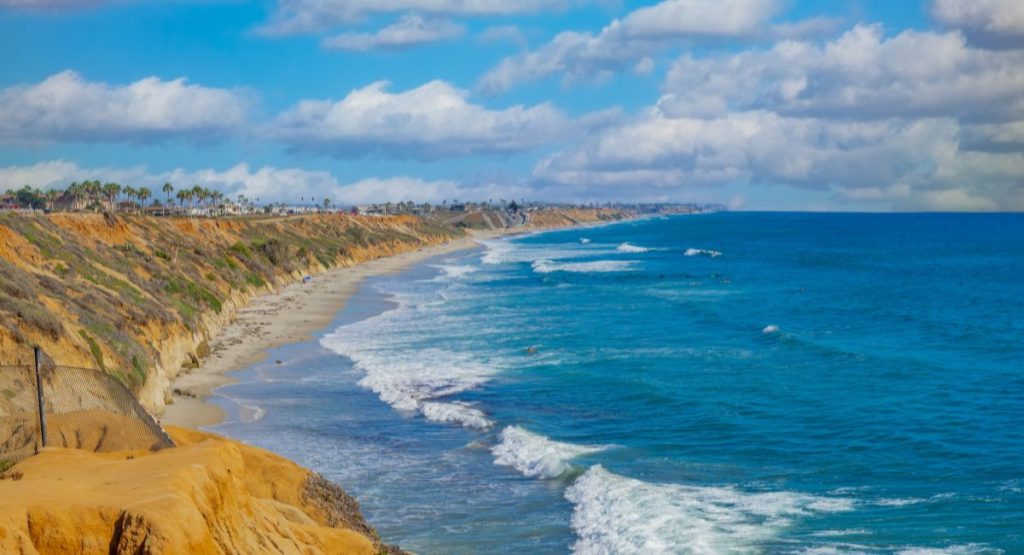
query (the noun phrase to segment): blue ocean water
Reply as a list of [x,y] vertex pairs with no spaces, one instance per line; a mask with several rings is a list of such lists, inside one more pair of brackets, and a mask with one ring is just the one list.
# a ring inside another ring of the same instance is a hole
[[216,431],[275,450],[333,478],[358,497],[367,516],[386,540],[420,553],[1024,553],[1024,215],[719,214],[652,219],[488,241],[482,248],[439,258],[402,275],[371,279],[316,341],[279,348],[267,362],[242,373],[240,383],[219,390],[235,416]]

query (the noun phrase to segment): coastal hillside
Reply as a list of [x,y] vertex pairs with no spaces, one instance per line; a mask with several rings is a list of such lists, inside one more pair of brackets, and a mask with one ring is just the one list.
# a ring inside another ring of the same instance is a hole
[[179,447],[155,452],[94,453],[82,450],[49,449],[0,475],[4,501],[0,506],[0,550],[4,553],[115,553],[119,554],[228,553],[402,553],[399,549],[381,544],[376,532],[365,522],[354,499],[326,479],[269,452],[203,433],[172,428],[168,429]]
[[443,242],[463,234],[462,230],[431,220],[406,216],[368,218],[336,214],[260,219],[193,219],[101,214],[0,215],[0,348],[5,364],[30,361],[32,344],[39,344],[58,363],[103,369],[127,384],[150,410],[159,410],[165,402],[169,381],[184,367],[195,364],[208,350],[208,342],[252,297],[314,273]]
[[549,208],[530,212],[515,222],[495,211],[471,211],[452,218],[412,216],[357,216],[339,213],[265,218],[165,218],[139,215],[88,213],[28,214],[0,213],[0,364],[30,363],[31,346],[37,344],[60,364],[97,368],[111,373],[128,386],[149,409],[159,412],[169,399],[169,383],[182,369],[196,365],[209,351],[209,342],[253,297],[317,273],[452,240],[465,234],[467,228],[496,231],[547,228],[623,219],[632,214],[620,210]]

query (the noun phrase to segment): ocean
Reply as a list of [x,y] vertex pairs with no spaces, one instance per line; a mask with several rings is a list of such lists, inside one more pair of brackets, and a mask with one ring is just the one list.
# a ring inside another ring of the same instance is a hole
[[275,349],[266,362],[237,374],[240,382],[217,391],[231,418],[213,430],[275,451],[325,474],[355,495],[384,540],[419,553],[892,553],[907,554],[1024,554],[1024,215],[720,213],[656,218],[487,241],[481,248],[436,258],[403,274],[370,279],[316,340]]

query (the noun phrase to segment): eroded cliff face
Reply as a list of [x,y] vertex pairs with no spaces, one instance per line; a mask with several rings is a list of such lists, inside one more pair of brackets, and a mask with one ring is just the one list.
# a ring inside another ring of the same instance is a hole
[[[194,219],[95,214],[14,215],[0,213],[0,364],[30,363],[32,345],[40,345],[58,364],[98,368],[111,373],[127,384],[149,410],[160,413],[167,400],[170,381],[184,368],[194,365],[207,353],[209,341],[254,297],[313,274],[448,241],[464,234],[463,226],[502,230],[507,221],[485,211],[467,214],[456,223],[412,216],[364,217],[337,214],[258,219]],[[548,209],[529,212],[524,229],[540,229],[626,219],[630,213],[607,209]]]
[[194,364],[205,354],[208,342],[252,297],[316,273],[447,241],[463,232],[452,227],[413,217],[364,218],[338,214],[254,220],[230,219],[184,219],[94,214],[0,215],[0,364],[30,362],[32,345],[39,344],[59,364],[99,368],[112,373],[128,385],[148,408],[157,412],[164,405],[170,380],[184,367]]
[[152,554],[260,553],[347,554],[401,553],[398,549],[382,545],[375,531],[366,524],[355,501],[339,488],[318,475],[269,452],[207,434],[172,427],[168,430],[179,446],[154,453],[144,452],[93,453],[88,451],[50,448],[0,475],[0,552],[22,554]]

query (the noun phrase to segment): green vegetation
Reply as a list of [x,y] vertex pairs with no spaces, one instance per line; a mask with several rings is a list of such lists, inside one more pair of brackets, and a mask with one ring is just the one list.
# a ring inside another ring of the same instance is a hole
[[91,353],[102,371],[107,371],[102,351],[98,343],[84,330],[80,330],[80,334],[88,345]]
[[[339,215],[304,218],[244,220],[225,228],[208,219],[182,226],[182,220],[123,215],[27,215],[0,213],[0,225],[25,239],[39,253],[0,251],[0,334],[9,332],[16,342],[28,345],[38,340],[40,334],[55,341],[65,336],[71,328],[79,336],[69,343],[81,345],[100,370],[107,371],[135,390],[143,385],[154,361],[160,357],[151,334],[179,333],[173,327],[194,333],[204,331],[203,314],[222,314],[233,290],[258,290],[290,280],[296,272],[350,263],[369,248],[389,252],[402,243],[412,247],[458,235],[452,228],[422,219],[395,220],[354,218]],[[152,329],[151,325],[170,326],[169,330]]]

